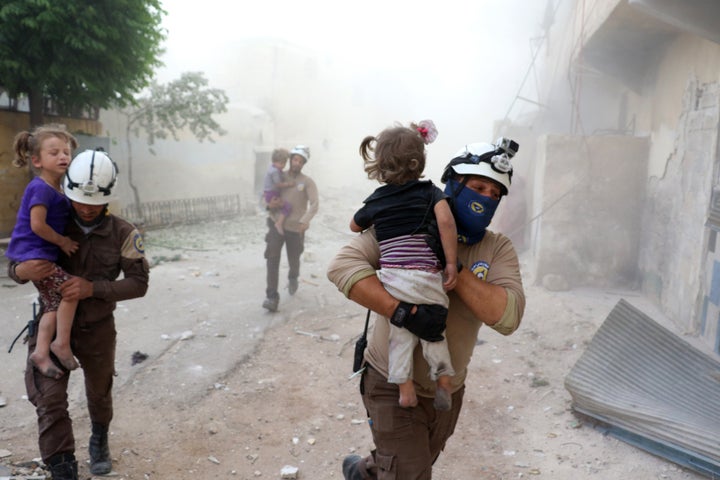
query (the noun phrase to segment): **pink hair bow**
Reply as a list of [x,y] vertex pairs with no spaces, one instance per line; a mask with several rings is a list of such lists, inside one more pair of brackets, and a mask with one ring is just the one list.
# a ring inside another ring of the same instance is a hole
[[425,144],[429,144],[435,141],[438,135],[438,132],[436,127],[432,120],[424,120],[419,123],[417,129],[420,134],[423,138]]

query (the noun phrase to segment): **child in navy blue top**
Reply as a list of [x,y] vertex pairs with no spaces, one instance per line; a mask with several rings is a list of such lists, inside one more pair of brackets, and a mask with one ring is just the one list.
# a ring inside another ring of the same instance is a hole
[[[430,181],[420,181],[425,165],[425,145],[435,140],[437,132],[432,121],[426,120],[410,127],[397,126],[385,129],[377,137],[367,136],[361,144],[360,150],[368,177],[384,184],[364,201],[364,206],[356,212],[350,225],[351,231],[360,232],[373,225],[380,250],[380,269],[377,274],[387,291],[401,302],[436,305],[446,318],[448,302],[446,291],[454,288],[457,280],[457,232],[453,216],[445,194]],[[388,381],[399,385],[399,406],[412,407],[418,404],[412,377],[413,353],[419,339],[409,331],[390,324]],[[454,375],[446,339],[436,342],[420,340],[424,356],[430,366],[430,375],[437,383],[434,405],[437,410],[451,410],[450,377]]]

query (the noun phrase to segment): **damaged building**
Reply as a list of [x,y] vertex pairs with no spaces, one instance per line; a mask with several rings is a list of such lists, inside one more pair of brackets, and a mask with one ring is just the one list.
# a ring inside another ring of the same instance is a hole
[[[604,421],[626,440],[716,478],[720,468],[720,249],[720,199],[718,141],[720,109],[720,3],[712,0],[580,0],[549,2],[539,44],[537,113],[518,124],[498,128],[532,145],[534,161],[525,174],[530,185],[527,236],[532,255],[535,281],[559,288],[580,286],[636,290],[657,308],[661,332],[673,332],[670,337],[639,326],[655,313],[641,312],[625,302],[618,306],[566,382],[577,410]],[[661,352],[657,362],[643,361],[649,351]],[[630,379],[622,367],[622,362],[634,366]]]
[[562,277],[569,286],[640,288],[682,332],[696,333],[715,354],[720,356],[720,260],[716,253],[720,216],[718,194],[718,135],[720,108],[720,4],[710,1],[689,2],[622,0],[549,2],[544,54],[537,113],[522,126],[506,127],[526,144],[534,143],[533,161],[526,174],[530,182],[529,233],[537,281],[550,276]]

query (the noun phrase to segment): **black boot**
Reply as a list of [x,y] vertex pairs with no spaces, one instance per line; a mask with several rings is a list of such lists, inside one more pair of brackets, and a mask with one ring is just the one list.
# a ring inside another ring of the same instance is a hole
[[56,454],[48,460],[47,465],[50,469],[52,476],[52,480],[78,480],[78,468],[76,459],[72,453]]
[[89,442],[90,472],[95,475],[104,475],[110,473],[112,469],[112,464],[110,456],[108,441],[108,427],[92,422],[92,433]]

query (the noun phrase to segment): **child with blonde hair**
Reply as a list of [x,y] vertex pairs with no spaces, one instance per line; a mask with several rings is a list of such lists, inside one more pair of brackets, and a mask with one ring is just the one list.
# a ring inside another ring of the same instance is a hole
[[[70,203],[63,193],[61,182],[71,162],[72,151],[77,147],[77,141],[63,126],[50,124],[36,128],[33,132],[25,131],[18,133],[14,139],[13,150],[15,154],[14,165],[20,168],[29,166],[36,174],[25,189],[6,255],[11,261],[18,262],[34,259],[42,259],[56,262],[61,251],[68,256],[78,250],[78,243],[63,235],[70,212]],[[43,375],[58,379],[64,374],[50,358],[50,353],[54,354],[66,370],[74,370],[79,366],[70,348],[70,335],[77,302],[63,300],[59,288],[70,276],[56,264],[54,274],[34,283],[39,293],[43,314],[38,325],[37,346],[28,359]]]

